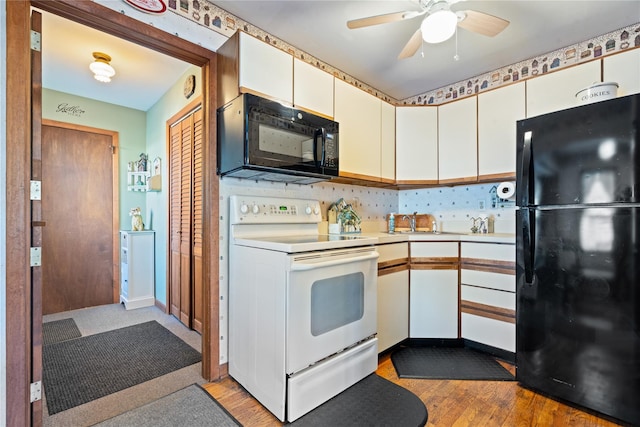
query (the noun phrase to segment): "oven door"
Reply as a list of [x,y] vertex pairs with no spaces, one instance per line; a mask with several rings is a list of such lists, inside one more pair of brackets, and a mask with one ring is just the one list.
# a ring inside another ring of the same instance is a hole
[[287,287],[286,342],[286,372],[290,375],[303,369],[331,355],[341,351],[376,333],[377,317],[377,263],[378,253],[372,247],[346,250],[327,251],[310,254],[291,255]]

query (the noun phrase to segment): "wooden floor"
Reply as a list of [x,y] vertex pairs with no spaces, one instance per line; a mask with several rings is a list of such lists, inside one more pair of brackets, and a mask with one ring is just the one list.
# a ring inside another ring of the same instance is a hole
[[[519,386],[517,382],[501,381],[463,381],[399,379],[388,354],[381,356],[377,374],[413,392],[424,402],[429,414],[427,426],[447,427],[452,426],[479,426],[486,427],[499,426],[510,427],[533,426],[545,427],[590,426],[607,427],[619,425],[547,398]],[[206,384],[205,389],[233,415],[243,426],[279,426],[284,425],[253,398],[233,379],[227,377],[217,382]],[[515,369],[512,365],[502,362],[501,363],[515,375]]]

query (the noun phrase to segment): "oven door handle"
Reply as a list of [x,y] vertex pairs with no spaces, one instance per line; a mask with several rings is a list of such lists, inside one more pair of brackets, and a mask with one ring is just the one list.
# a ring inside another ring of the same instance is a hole
[[373,260],[378,258],[379,254],[376,252],[372,252],[367,255],[344,258],[339,259],[320,262],[307,263],[303,262],[296,262],[292,263],[291,267],[291,271],[306,271],[314,269],[323,268],[357,262]]

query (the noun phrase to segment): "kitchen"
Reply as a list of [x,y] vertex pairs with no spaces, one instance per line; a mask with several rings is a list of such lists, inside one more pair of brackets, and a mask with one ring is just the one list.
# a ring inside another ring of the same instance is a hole
[[[472,225],[466,216],[475,217],[479,212],[488,212],[488,207],[483,211],[480,207],[480,201],[484,200],[486,204],[490,203],[492,185],[486,185],[482,184],[478,186],[446,187],[441,189],[409,190],[387,190],[377,187],[368,187],[352,186],[339,184],[317,184],[312,191],[325,191],[316,197],[328,203],[337,200],[333,192],[341,192],[340,197],[344,195],[347,200],[357,200],[357,204],[366,218],[379,224],[384,222],[384,217],[389,211],[412,212],[433,212],[442,217],[443,225],[446,229],[447,221],[458,221],[461,230]],[[293,195],[296,191],[295,186],[287,186],[269,183],[253,184],[248,188],[242,183],[231,180],[229,185],[241,187],[236,193],[249,190],[254,192],[254,187],[267,194],[272,192]],[[421,199],[421,195],[427,194],[432,197],[434,192],[438,194],[443,193],[443,200],[429,201],[430,205],[426,205],[419,201],[409,200],[413,195]],[[446,198],[465,192],[473,196],[469,199],[465,200],[461,197],[462,202]],[[389,200],[388,205],[378,202],[379,198]],[[498,220],[496,226],[501,227],[503,223],[508,228],[508,221],[504,223]],[[309,188],[301,188],[298,192],[309,192]],[[456,212],[461,203],[466,203],[465,207]],[[226,184],[223,178],[222,187],[223,192]],[[220,208],[222,213],[226,211],[226,206]],[[221,230],[225,230],[225,225],[221,225]],[[502,215],[502,211],[498,210],[497,214]],[[232,189],[229,194],[236,190]],[[434,209],[437,203],[438,208]],[[505,212],[509,212],[508,207]]]

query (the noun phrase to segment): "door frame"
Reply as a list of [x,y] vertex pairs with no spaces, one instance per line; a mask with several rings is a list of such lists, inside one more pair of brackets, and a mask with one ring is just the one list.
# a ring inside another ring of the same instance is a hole
[[111,159],[112,167],[112,242],[113,247],[112,254],[112,273],[113,277],[112,284],[112,301],[116,304],[119,300],[120,278],[119,251],[120,246],[119,235],[120,220],[119,199],[119,173],[118,162],[119,138],[119,133],[115,131],[53,120],[49,119],[42,119],[41,124],[43,126],[57,127],[59,128],[103,135],[111,137],[112,149],[112,155]]
[[[73,0],[23,0],[6,2],[6,56],[11,59],[11,66],[6,69],[6,205],[11,207],[6,212],[6,371],[6,389],[12,391],[6,395],[7,425],[23,425],[40,424],[42,420],[31,416],[30,387],[32,365],[43,361],[32,355],[32,342],[41,340],[41,336],[32,336],[32,317],[31,268],[28,262],[31,242],[31,210],[29,193],[31,144],[30,5],[201,67],[203,76],[203,98],[205,138],[204,171],[214,171],[216,163],[215,109],[216,101],[216,54],[212,51],[107,8],[93,1]],[[220,378],[219,349],[219,303],[218,264],[219,206],[219,183],[214,173],[207,173],[204,182],[204,245],[203,249],[204,267],[204,297],[205,305],[202,340],[202,375],[207,381]]]

